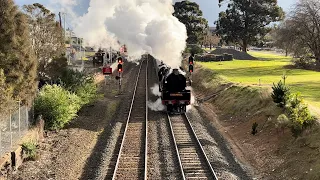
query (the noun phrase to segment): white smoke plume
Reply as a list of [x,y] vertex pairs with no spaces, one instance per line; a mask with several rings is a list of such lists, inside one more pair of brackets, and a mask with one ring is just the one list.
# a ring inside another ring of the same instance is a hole
[[159,86],[160,85],[156,84],[154,86],[150,88],[153,95],[160,97],[161,96],[161,92],[159,90]]
[[191,110],[192,109],[192,105],[194,105],[196,100],[195,101],[195,97],[192,92],[193,92],[193,91],[192,87],[188,86],[187,88],[186,86],[186,89],[191,91],[191,94],[190,105],[187,106],[186,109],[187,112]]
[[49,10],[58,14],[58,12],[62,12],[66,13],[65,15],[66,23],[67,21],[66,26],[69,27],[74,25],[78,22],[76,21],[78,16],[76,12],[74,10],[75,7],[81,6],[81,4],[79,4],[78,0],[48,0],[48,5],[47,5]]
[[80,17],[75,28],[75,33],[83,38],[92,46],[100,46],[106,48],[110,47],[119,48],[118,40],[122,44],[126,44],[128,48],[128,53],[130,57],[138,58],[146,52],[174,68],[179,67],[182,59],[181,54],[186,45],[187,34],[185,26],[176,18],[171,14],[173,13],[172,0],[91,0],[90,3],[87,14]]
[[162,103],[161,98],[158,98],[157,101],[154,102],[148,101],[148,106],[151,110],[156,111],[161,111],[165,110],[165,107]]

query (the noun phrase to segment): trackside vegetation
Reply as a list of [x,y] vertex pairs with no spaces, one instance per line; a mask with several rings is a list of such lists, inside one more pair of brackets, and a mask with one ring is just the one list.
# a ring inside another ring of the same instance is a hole
[[77,116],[77,112],[84,106],[90,103],[95,100],[97,92],[97,87],[94,81],[93,76],[80,72],[68,69],[66,69],[62,74],[60,81],[60,85],[47,85],[43,86],[39,94],[35,100],[35,116],[42,115],[45,121],[45,129],[56,130],[62,128]]
[[280,128],[288,127],[290,128],[292,133],[294,137],[297,137],[302,134],[302,133],[306,128],[312,126],[316,117],[312,116],[308,108],[307,104],[305,104],[303,99],[300,95],[300,93],[295,93],[291,94],[290,91],[289,87],[288,87],[281,81],[279,81],[278,84],[274,84],[273,88],[272,86],[273,91],[271,95],[271,98],[272,96],[274,102],[281,108],[283,108],[284,114],[279,115],[277,119],[276,126],[280,125],[282,127]]

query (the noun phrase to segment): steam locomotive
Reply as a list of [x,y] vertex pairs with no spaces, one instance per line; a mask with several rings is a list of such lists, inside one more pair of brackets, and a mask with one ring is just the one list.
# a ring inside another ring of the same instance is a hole
[[183,73],[181,69],[172,69],[162,64],[158,72],[159,84],[159,89],[161,93],[162,104],[166,106],[168,112],[172,114],[181,114],[186,112],[186,105],[190,105],[191,97],[191,91],[186,89],[188,83],[187,78],[181,73]]
[[98,65],[102,65],[103,63],[104,57],[106,53],[101,49],[99,49],[95,54],[93,57],[93,64],[94,66]]

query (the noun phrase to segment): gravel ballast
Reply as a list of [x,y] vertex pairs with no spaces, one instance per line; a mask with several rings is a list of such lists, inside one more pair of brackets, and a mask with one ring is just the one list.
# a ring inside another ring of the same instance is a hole
[[248,173],[245,169],[246,169],[236,158],[231,151],[226,141],[215,128],[205,116],[204,118],[198,110],[200,107],[195,108],[191,108],[187,113],[191,123],[200,141],[209,160],[219,179],[226,179],[230,180],[233,179],[237,180],[252,179]]

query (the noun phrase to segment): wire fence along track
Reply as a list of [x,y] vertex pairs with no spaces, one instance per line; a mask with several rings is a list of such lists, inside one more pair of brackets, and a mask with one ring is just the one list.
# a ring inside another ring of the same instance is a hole
[[172,116],[168,114],[168,119],[171,131],[173,137],[173,141],[175,146],[181,172],[181,176],[185,179],[217,179],[217,176],[212,168],[210,163],[190,123],[186,114]]
[[146,179],[147,171],[147,119],[147,93],[146,95],[147,87],[147,73],[148,61],[144,60],[141,64],[137,78],[132,100],[125,128],[123,135],[119,152],[116,164],[112,179]]
[[[4,115],[0,115],[0,157],[6,154],[7,153],[9,153],[21,143],[20,141],[21,139],[28,131],[29,125],[31,121],[32,123],[33,117],[33,109],[26,106],[19,106],[16,110],[5,116]],[[20,105],[20,101],[19,103],[16,105]]]

